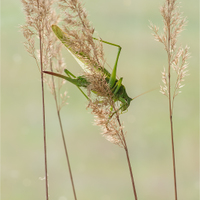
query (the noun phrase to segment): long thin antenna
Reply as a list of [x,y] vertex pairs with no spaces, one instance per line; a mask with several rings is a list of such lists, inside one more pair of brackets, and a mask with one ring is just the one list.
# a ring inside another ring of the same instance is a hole
[[133,100],[145,94],[155,90],[160,88],[157,88],[159,87],[152,89],[140,94],[140,95],[137,96],[131,99]]

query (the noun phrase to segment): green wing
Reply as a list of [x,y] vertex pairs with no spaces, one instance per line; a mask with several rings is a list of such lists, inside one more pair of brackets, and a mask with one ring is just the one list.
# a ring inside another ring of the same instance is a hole
[[[55,34],[60,41],[64,44],[67,49],[77,62],[85,72],[90,73],[89,66],[88,68],[89,63],[87,63],[87,60],[90,60],[89,56],[86,55],[82,52],[78,52],[74,49],[72,48],[70,39],[69,38],[65,32],[56,25],[52,25],[52,29]],[[103,72],[108,78],[110,78],[110,74],[106,69],[101,67],[96,63],[94,67],[94,68],[98,69],[98,70]]]

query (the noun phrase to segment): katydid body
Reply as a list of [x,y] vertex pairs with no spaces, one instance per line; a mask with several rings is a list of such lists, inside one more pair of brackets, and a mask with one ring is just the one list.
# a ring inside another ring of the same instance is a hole
[[[105,79],[109,86],[113,94],[113,100],[116,101],[120,101],[121,103],[121,107],[117,110],[125,111],[129,107],[130,103],[133,99],[128,96],[126,92],[126,90],[123,84],[122,83],[122,79],[124,78],[117,79],[116,77],[117,65],[119,57],[121,51],[121,47],[118,45],[101,40],[100,39],[101,42],[118,47],[119,48],[115,64],[113,70],[111,74],[104,68],[100,67],[99,65],[95,63],[93,67],[97,70],[99,70],[106,77]],[[70,47],[70,41],[65,32],[55,25],[51,26],[55,34],[61,42],[65,45],[67,49],[77,61],[82,68],[86,71],[88,70],[87,65],[87,63],[84,58],[86,58],[90,60],[88,55],[85,55],[84,53],[73,51],[75,50]],[[70,72],[66,69],[64,70],[67,76],[61,75],[53,72],[49,72],[45,71],[45,73],[53,75],[64,79],[76,85],[86,98],[89,99],[89,97],[84,93],[80,87],[84,87],[84,88],[88,87],[90,83],[89,83],[84,75],[76,77]],[[97,91],[93,91],[94,93]],[[97,40],[96,38],[93,39]]]

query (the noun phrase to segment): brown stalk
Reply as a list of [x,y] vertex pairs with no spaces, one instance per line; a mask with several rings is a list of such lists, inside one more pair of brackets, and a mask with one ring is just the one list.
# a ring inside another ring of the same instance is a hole
[[[133,190],[135,198],[135,200],[139,199],[137,197],[136,189],[134,181],[132,169],[129,157],[128,149],[126,145],[125,149],[127,160],[129,168],[131,179]],[[124,140],[125,144],[126,144],[126,143]]]
[[[54,79],[52,75],[53,92],[53,95],[55,100],[57,113],[58,118],[61,131],[62,138],[65,152],[66,157],[68,166],[69,174],[70,174],[70,178],[72,186],[74,197],[75,200],[77,200],[75,188],[73,178],[70,164],[69,157],[67,149],[67,145],[66,145],[64,133],[61,119],[60,114],[60,110],[58,104],[57,96],[56,93]],[[53,71],[52,66],[51,64],[51,71]],[[51,63],[52,65],[52,62]]]
[[[45,109],[44,92],[44,79],[42,71],[43,73],[43,54],[42,49],[43,51],[42,44],[42,35],[41,24],[39,24],[39,38],[40,54],[40,59],[41,75],[41,81],[42,95],[42,99],[43,115],[43,130],[44,146],[44,153],[45,169],[45,180],[46,196],[46,200],[50,199],[49,198],[48,185],[48,179],[47,162],[47,152],[46,135],[46,131],[45,114]],[[39,6],[39,1],[37,0],[38,9],[39,11],[40,4]]]
[[175,158],[174,141],[173,126],[172,111],[172,107],[171,90],[171,24],[170,26],[171,20],[170,2],[169,0],[168,3],[168,15],[169,13],[167,25],[168,29],[168,50],[167,48],[168,56],[168,94],[169,92],[168,96],[169,108],[170,121],[171,139],[172,150],[173,168],[174,184],[175,200],[179,199],[177,197],[177,192],[176,175],[176,169]]
[[[184,49],[181,44],[177,48],[177,39],[180,34],[183,30],[183,28],[187,23],[186,18],[182,16],[182,14],[180,11],[180,7],[177,2],[177,0],[165,0],[164,6],[162,6],[160,10],[163,18],[164,24],[164,29],[163,33],[159,34],[159,27],[157,27],[151,23],[151,28],[154,33],[155,40],[163,44],[167,53],[168,61],[168,67],[167,74],[165,68],[162,74],[162,81],[164,85],[161,87],[160,92],[165,95],[168,99],[169,109],[171,140],[172,155],[173,165],[174,189],[175,193],[175,200],[178,200],[177,189],[176,173],[175,154],[174,140],[173,119],[173,112],[174,98],[181,92],[180,90],[184,85],[181,83],[184,81],[184,77],[188,75],[186,70],[188,66],[187,60],[190,56],[189,51],[188,53],[189,47],[186,46]],[[175,71],[175,76],[172,76],[171,70]],[[175,78],[175,84],[171,83],[173,78]]]
[[[124,137],[123,129],[121,129],[122,137],[124,149],[126,153],[126,156],[127,160],[130,173],[132,185],[134,195],[135,199],[136,200],[138,200],[136,190],[134,179],[131,165],[129,155],[128,148],[126,142],[125,135]],[[120,127],[121,127],[121,123],[119,117],[119,115],[116,115],[116,117]]]

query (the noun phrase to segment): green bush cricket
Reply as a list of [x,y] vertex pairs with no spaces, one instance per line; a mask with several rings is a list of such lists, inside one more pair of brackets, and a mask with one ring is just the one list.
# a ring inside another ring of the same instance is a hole
[[[105,40],[100,40],[101,42],[114,46],[118,47],[118,51],[117,56],[114,67],[111,74],[104,68],[100,67],[96,62],[93,67],[100,72],[105,75],[105,79],[113,95],[112,97],[114,101],[115,102],[119,101],[121,102],[120,107],[118,110],[113,113],[110,117],[111,117],[117,112],[120,110],[123,111],[121,112],[126,111],[129,106],[131,101],[136,98],[130,98],[126,92],[126,90],[123,84],[122,83],[122,79],[124,78],[117,79],[116,76],[117,67],[119,56],[121,51],[121,47],[119,45],[104,41]],[[66,33],[56,25],[52,25],[52,29],[55,34],[60,41],[64,44],[67,49],[72,55],[85,72],[86,71],[88,70],[87,66],[86,57],[89,61],[90,58],[82,52],[76,52],[70,45],[70,41]],[[89,97],[82,91],[81,87],[87,88],[86,87],[91,83],[89,83],[84,75],[76,77],[76,76],[72,74],[69,70],[65,69],[64,72],[65,72],[67,76],[62,75],[57,73],[46,71],[43,72],[57,77],[58,77],[62,78],[72,83],[78,87],[78,88],[89,101]],[[98,40],[99,39],[93,38],[94,40]],[[97,91],[93,91],[94,93]]]

